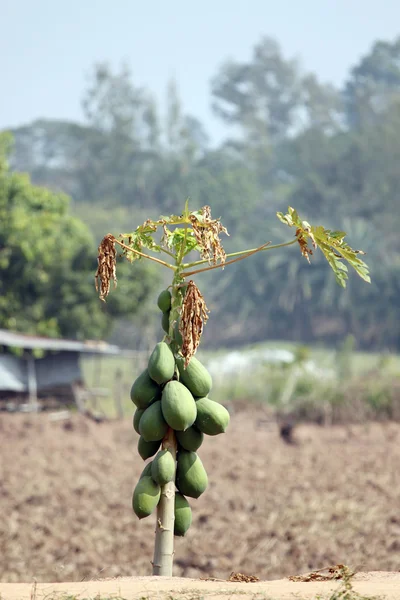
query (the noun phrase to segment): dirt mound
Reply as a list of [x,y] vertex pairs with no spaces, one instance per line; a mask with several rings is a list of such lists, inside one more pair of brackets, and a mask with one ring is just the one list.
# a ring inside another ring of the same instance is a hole
[[[295,433],[296,444],[284,444],[276,427],[267,426],[260,413],[252,409],[235,413],[227,434],[206,440],[199,452],[209,475],[209,488],[199,499],[192,502],[194,520],[188,535],[176,541],[175,575],[186,577],[212,577],[227,579],[232,571],[254,575],[263,580],[280,578],[340,563],[347,564],[358,570],[397,570],[400,545],[399,486],[400,424],[326,428],[302,426]],[[94,423],[77,415],[67,422],[51,422],[48,415],[1,415],[0,496],[3,517],[0,521],[0,579],[4,582],[44,582],[77,581],[109,577],[150,575],[155,519],[136,520],[131,508],[131,493],[144,464],[136,452],[137,437],[129,420],[122,422]]]
[[[343,584],[339,581],[316,581],[309,583],[292,582],[286,579],[271,581],[259,581],[254,583],[223,581],[208,581],[191,579],[156,577],[132,577],[107,580],[51,584],[0,584],[0,592],[2,600],[54,600],[86,598],[112,598],[130,600],[141,600],[149,598],[156,598],[160,600],[170,600],[177,597],[192,600],[203,598],[207,600],[222,600],[226,598],[236,598],[240,600],[253,600],[261,598],[270,598],[276,600],[311,600],[329,598],[332,594],[343,590]],[[373,572],[371,573],[360,573],[361,577],[353,579],[351,596],[356,600],[356,592],[366,599],[369,598],[378,600],[399,600],[400,573],[387,573]]]

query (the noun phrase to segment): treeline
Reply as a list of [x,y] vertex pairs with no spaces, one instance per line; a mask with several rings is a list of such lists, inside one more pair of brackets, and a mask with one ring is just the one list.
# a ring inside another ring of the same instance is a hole
[[158,280],[155,270],[141,264],[137,265],[137,279],[130,278],[128,263],[120,268],[121,282],[105,307],[99,300],[94,290],[94,275],[97,265],[97,252],[92,233],[82,221],[72,215],[69,209],[69,198],[63,194],[32,185],[27,175],[10,171],[7,161],[11,143],[10,136],[0,133],[0,328],[39,335],[84,339],[88,338],[97,339],[112,334],[116,320],[127,318],[134,324],[131,316],[135,315],[145,328],[148,323],[148,316],[145,306],[148,298],[156,293]]
[[292,234],[276,220],[275,213],[293,205],[308,222],[347,232],[351,245],[367,251],[366,261],[371,268],[372,285],[366,285],[352,272],[346,291],[338,287],[330,270],[316,253],[310,267],[295,248],[262,254],[199,280],[213,314],[212,325],[206,332],[209,344],[217,345],[279,338],[336,343],[352,332],[361,348],[399,348],[400,344],[400,245],[398,231],[400,227],[400,38],[392,42],[377,42],[350,72],[342,90],[320,81],[314,74],[304,74],[298,62],[285,57],[276,41],[264,37],[254,48],[251,59],[245,63],[229,62],[221,66],[211,81],[211,101],[215,112],[226,125],[226,139],[217,147],[212,147],[203,123],[184,111],[174,81],[168,86],[165,110],[157,104],[149,91],[135,84],[127,67],[115,72],[106,64],[95,65],[82,101],[84,124],[42,120],[14,129],[15,143],[11,168],[30,173],[33,182],[68,193],[73,199],[73,211],[91,227],[97,241],[110,230],[114,233],[135,229],[146,217],[179,212],[188,196],[193,207],[211,205],[214,216],[221,216],[231,235],[224,244],[230,250],[252,247],[271,239],[274,243],[288,240]]

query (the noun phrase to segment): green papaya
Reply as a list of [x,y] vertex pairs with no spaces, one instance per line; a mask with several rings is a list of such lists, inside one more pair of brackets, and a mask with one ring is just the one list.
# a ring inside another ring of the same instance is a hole
[[138,408],[145,409],[155,400],[160,393],[160,388],[150,376],[146,368],[137,378],[134,382],[131,389],[130,396],[132,401]]
[[151,478],[152,461],[150,461],[144,468],[141,474],[139,479],[140,479],[146,476],[150,476]]
[[160,500],[161,490],[160,486],[149,476],[143,476],[138,482],[133,492],[132,505],[134,511],[138,518],[142,519],[151,515]]
[[197,498],[206,490],[208,483],[208,478],[200,457],[194,452],[190,452],[182,449],[178,451],[177,464],[177,469],[176,484],[179,492],[190,497]]
[[155,454],[159,448],[162,440],[156,441],[146,442],[141,435],[138,441],[138,452],[144,461],[149,458]]
[[203,397],[207,396],[211,389],[212,385],[212,378],[208,371],[196,357],[192,357],[186,369],[184,367],[184,359],[180,357],[176,360],[180,376],[180,380],[190,391],[194,397]]
[[136,432],[139,433],[139,425],[141,417],[145,411],[145,409],[141,409],[137,408],[133,416],[133,426]]
[[166,384],[162,393],[161,406],[164,418],[170,427],[176,431],[184,431],[190,427],[194,422],[197,414],[195,401],[191,393],[184,385],[174,379]]
[[185,497],[180,493],[176,491],[175,498],[175,510],[174,533],[175,536],[184,536],[188,530],[192,522],[192,512],[189,503]]
[[169,319],[170,313],[169,311],[167,312],[162,313],[161,322],[162,328],[168,335],[169,331]]
[[152,380],[153,380],[160,385],[165,383],[173,377],[175,370],[175,361],[174,356],[169,346],[164,342],[158,342],[156,345],[149,359],[148,366],[148,372]]
[[168,425],[164,419],[161,407],[161,402],[159,399],[146,409],[140,420],[139,427],[139,433],[146,442],[154,442],[158,440],[162,440],[166,434],[168,429]]
[[159,295],[157,300],[157,304],[160,310],[164,313],[170,310],[171,308],[171,292],[167,289],[162,291]]
[[152,466],[151,475],[154,481],[156,481],[161,487],[175,478],[175,474],[176,468],[175,461],[170,451],[165,449],[159,451],[152,462]]
[[195,425],[199,430],[208,435],[213,436],[225,432],[230,420],[230,415],[226,408],[220,404],[206,397],[196,399],[197,415]]
[[204,436],[203,432],[199,431],[195,426],[191,426],[185,431],[177,431],[176,436],[180,446],[186,450],[196,452],[203,442]]

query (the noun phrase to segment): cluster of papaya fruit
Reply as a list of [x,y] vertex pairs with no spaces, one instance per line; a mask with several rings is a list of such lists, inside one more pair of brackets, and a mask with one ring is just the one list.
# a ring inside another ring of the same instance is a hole
[[[221,404],[208,398],[212,385],[211,375],[198,359],[192,357],[187,367],[184,367],[184,358],[178,354],[176,356],[167,342],[164,341],[157,343],[149,359],[147,367],[134,382],[131,389],[131,400],[136,406],[133,421],[134,428],[139,435],[138,451],[143,460],[155,456],[145,467],[134,490],[132,502],[134,512],[141,519],[147,517],[154,511],[160,500],[162,486],[174,480],[176,482],[174,535],[183,537],[190,526],[192,518],[191,509],[186,497],[197,498],[204,492],[208,484],[207,474],[197,451],[203,442],[204,434],[212,436],[225,432],[230,420],[228,411]],[[175,432],[177,446],[176,460],[168,448],[160,449],[163,440],[172,428]],[[168,314],[171,307],[171,294],[166,290],[159,295],[158,305],[164,314]]]

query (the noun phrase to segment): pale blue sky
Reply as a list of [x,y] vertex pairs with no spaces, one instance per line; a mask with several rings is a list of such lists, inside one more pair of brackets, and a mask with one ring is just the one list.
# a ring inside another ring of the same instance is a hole
[[365,54],[376,39],[393,40],[400,32],[400,0],[249,0],[204,0],[200,2],[177,0],[18,0],[0,0],[0,53],[1,67],[0,104],[0,128],[19,125],[39,117],[81,120],[80,100],[85,86],[85,77],[94,62],[106,60],[117,68],[124,59],[131,66],[136,84],[148,87],[160,101],[164,101],[167,82],[173,75],[177,80],[185,111],[201,119],[212,138],[219,139],[224,132],[223,126],[212,115],[210,107],[210,79],[225,59],[247,60],[254,46],[264,34],[274,37],[281,45],[286,56],[299,58],[305,70],[316,72],[321,79],[341,85],[349,68]]

